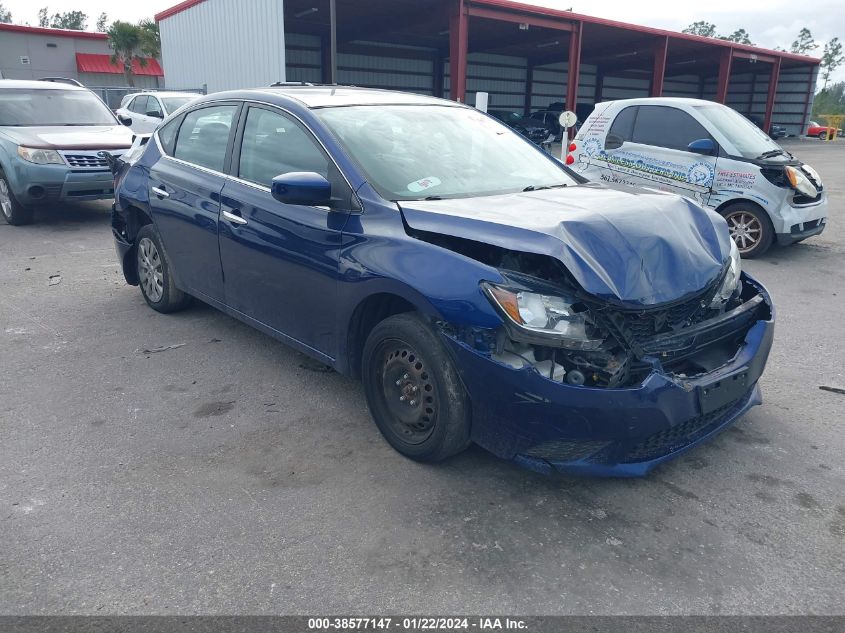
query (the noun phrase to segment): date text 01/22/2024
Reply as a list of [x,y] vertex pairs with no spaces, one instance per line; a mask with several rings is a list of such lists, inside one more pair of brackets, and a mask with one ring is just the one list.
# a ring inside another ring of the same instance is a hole
[[324,618],[308,618],[308,631],[344,630],[350,631],[369,630],[384,630],[397,629],[405,631],[442,630],[523,630],[527,629],[527,623],[520,619],[496,617],[479,617],[475,618],[459,617],[406,617],[402,618],[390,617],[324,617]]

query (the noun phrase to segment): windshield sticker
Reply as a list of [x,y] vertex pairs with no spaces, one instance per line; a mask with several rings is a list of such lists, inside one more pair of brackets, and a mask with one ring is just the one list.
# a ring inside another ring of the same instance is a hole
[[414,193],[419,193],[442,184],[439,178],[431,176],[412,182],[407,185],[408,190]]

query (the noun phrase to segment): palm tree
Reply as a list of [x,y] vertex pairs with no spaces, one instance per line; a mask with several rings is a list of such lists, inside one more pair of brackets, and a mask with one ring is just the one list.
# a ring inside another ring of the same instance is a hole
[[133,63],[136,59],[141,67],[147,66],[147,57],[158,57],[160,53],[160,42],[157,24],[151,21],[145,20],[137,24],[119,21],[112,23],[107,32],[109,40],[109,44],[113,51],[111,59],[112,63],[121,65],[128,85],[134,87]]

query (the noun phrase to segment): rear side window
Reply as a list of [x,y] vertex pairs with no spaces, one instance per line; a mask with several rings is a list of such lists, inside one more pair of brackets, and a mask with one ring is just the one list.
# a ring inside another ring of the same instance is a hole
[[158,131],[158,135],[160,143],[166,155],[172,155],[174,148],[177,133],[184,116],[180,116],[161,127]]
[[291,119],[280,113],[260,108],[250,107],[246,121],[240,153],[238,176],[245,180],[269,187],[273,178],[279,175],[291,172],[315,172],[329,179],[329,161],[310,135]]
[[234,117],[238,107],[233,105],[207,107],[188,112],[185,116],[177,134],[173,156],[187,162],[221,172],[224,168],[228,143]]
[[163,113],[160,105],[158,100],[154,97],[148,97],[148,102],[146,108],[145,114],[149,114],[151,116],[163,117]]
[[676,108],[665,106],[639,106],[634,129],[633,142],[642,144],[687,151],[689,144],[698,139],[712,138],[703,126],[687,113]]
[[148,98],[147,96],[139,96],[134,99],[129,107],[130,111],[141,114],[146,114],[147,110]]
[[624,141],[632,141],[634,125],[637,113],[637,106],[630,106],[623,109],[616,117],[609,131],[609,135],[617,136]]

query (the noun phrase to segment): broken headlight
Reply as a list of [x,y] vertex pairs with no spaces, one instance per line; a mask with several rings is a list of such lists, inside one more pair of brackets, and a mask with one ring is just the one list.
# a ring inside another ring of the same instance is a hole
[[714,309],[718,309],[731,298],[738,287],[741,273],[741,258],[737,245],[731,237],[730,242],[730,258],[729,267],[721,286],[712,301],[710,307]]
[[483,283],[482,288],[499,313],[503,316],[511,338],[518,341],[579,350],[594,350],[600,347],[605,340],[591,336],[589,332],[586,311],[577,309],[575,300],[562,296],[542,294],[519,289],[512,289],[490,283]]
[[818,190],[816,188],[803,172],[802,170],[791,166],[785,166],[785,173],[792,187],[800,193],[811,198],[815,198],[818,194]]

